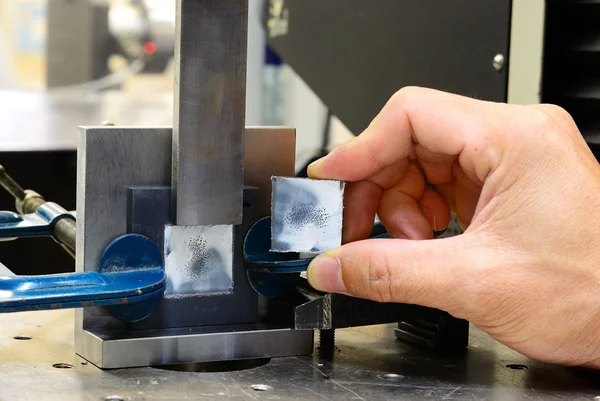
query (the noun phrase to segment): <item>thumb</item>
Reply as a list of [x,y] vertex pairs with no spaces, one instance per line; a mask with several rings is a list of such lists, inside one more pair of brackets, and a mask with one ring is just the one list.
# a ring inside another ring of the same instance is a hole
[[478,268],[474,262],[483,263],[487,259],[480,256],[486,254],[468,234],[444,239],[424,241],[413,241],[394,239],[369,240],[351,243],[325,253],[315,258],[308,268],[307,277],[311,285],[319,291],[340,293],[381,302],[394,302],[420,305],[444,310],[452,314],[462,314],[465,305],[474,302],[468,294],[470,272]]

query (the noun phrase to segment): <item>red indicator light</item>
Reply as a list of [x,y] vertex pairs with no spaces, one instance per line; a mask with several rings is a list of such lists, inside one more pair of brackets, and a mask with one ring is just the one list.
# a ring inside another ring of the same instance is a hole
[[156,52],[157,48],[156,44],[154,42],[148,41],[150,42],[145,43],[143,49],[144,47],[144,52],[149,55],[153,55]]

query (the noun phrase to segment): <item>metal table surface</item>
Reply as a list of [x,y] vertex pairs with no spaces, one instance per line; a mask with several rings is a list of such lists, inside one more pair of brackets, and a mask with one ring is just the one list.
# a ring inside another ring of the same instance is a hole
[[[600,379],[566,368],[534,362],[501,345],[477,329],[472,329],[469,351],[459,356],[437,356],[399,343],[395,339],[390,325],[340,330],[337,334],[337,348],[332,358],[319,356],[318,350],[311,356],[275,359],[261,366],[245,370],[203,373],[147,368],[102,371],[73,354],[73,312],[67,310],[0,315],[0,400],[199,400],[219,398],[228,399],[307,399],[378,400],[409,398],[450,399],[568,399],[600,400]],[[17,336],[31,337],[31,340],[17,340]]]

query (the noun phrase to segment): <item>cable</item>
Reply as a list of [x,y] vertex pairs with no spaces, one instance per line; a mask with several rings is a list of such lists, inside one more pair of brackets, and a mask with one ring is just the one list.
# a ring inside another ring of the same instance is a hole
[[128,79],[142,71],[146,65],[146,58],[134,60],[125,68],[93,81],[89,81],[81,84],[77,84],[54,88],[48,90],[47,92],[51,94],[67,94],[75,92],[98,92],[121,84]]

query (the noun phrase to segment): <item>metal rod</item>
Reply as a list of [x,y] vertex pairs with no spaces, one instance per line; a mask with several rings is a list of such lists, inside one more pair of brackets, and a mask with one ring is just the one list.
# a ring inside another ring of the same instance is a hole
[[76,222],[69,218],[63,218],[56,223],[53,230],[54,236],[60,241],[67,252],[73,257],[76,247]]
[[[8,191],[17,201],[19,212],[27,214],[36,212],[39,207],[47,202],[41,195],[29,190],[25,191],[7,174],[3,166],[0,164],[0,185]],[[75,248],[76,224],[74,220],[68,219],[62,219],[57,222],[53,230],[55,237],[60,241],[67,252],[73,256]]]
[[26,195],[25,191],[7,174],[3,166],[0,165],[0,185],[7,191],[17,200],[23,200]]
[[182,226],[241,224],[243,205],[243,161],[245,118],[248,13],[248,0],[225,1],[221,0],[178,0],[176,23],[174,116],[172,180],[173,214],[175,223]]

